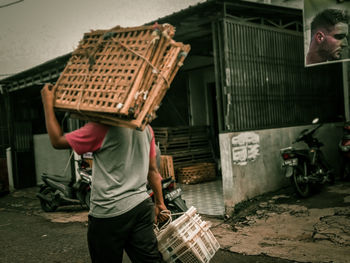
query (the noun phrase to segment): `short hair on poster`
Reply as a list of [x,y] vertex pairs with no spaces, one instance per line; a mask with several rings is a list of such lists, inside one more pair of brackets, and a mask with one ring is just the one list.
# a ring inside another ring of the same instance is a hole
[[312,66],[346,61],[350,61],[349,52],[349,45],[348,41],[349,33],[349,21],[350,1],[324,0],[304,0],[304,8],[303,12],[304,26],[304,42],[305,66]]

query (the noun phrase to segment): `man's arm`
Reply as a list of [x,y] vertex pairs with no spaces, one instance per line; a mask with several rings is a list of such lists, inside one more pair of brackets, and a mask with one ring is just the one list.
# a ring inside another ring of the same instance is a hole
[[156,161],[156,157],[150,157],[149,171],[148,174],[148,181],[154,193],[155,207],[155,209],[156,223],[158,218],[160,222],[162,222],[168,219],[168,217],[169,216],[160,214],[160,212],[167,209],[164,203],[162,192],[161,179],[162,181],[162,179],[159,172],[158,171]]
[[70,148],[70,146],[68,142],[64,136],[62,129],[59,124],[55,115],[54,108],[54,90],[52,84],[45,84],[44,88],[41,91],[42,100],[44,108],[46,126],[52,146],[57,149],[65,149]]

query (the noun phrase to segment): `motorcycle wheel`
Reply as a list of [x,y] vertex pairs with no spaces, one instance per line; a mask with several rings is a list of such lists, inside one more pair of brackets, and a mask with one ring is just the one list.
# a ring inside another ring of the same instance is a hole
[[335,173],[333,172],[331,172],[329,176],[329,183],[330,185],[334,185],[335,183]]
[[342,167],[341,176],[341,180],[346,181],[350,181],[350,163],[346,162],[344,165],[343,169]]
[[298,166],[294,168],[293,175],[290,177],[291,183],[297,194],[301,197],[308,197],[310,194],[310,187],[309,183],[303,181],[303,176],[304,176],[303,172],[303,168],[300,166]]
[[86,193],[85,198],[85,203],[89,210],[90,208],[90,203],[91,191],[90,190]]
[[330,166],[325,164],[325,162],[321,160],[321,161],[318,162],[317,167],[322,169],[328,173],[328,177],[327,175],[328,182],[330,185],[334,185],[335,181],[335,174],[334,172]]
[[46,212],[55,212],[58,207],[59,206],[55,204],[54,199],[55,201],[55,196],[54,194],[55,190],[49,187],[47,187],[40,189],[40,191],[38,191],[48,199],[52,200],[53,201],[48,201],[40,198],[39,201],[40,199],[41,208]]

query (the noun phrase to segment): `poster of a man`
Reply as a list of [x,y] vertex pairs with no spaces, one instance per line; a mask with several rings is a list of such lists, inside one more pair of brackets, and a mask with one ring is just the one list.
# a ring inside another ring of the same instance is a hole
[[349,45],[348,41],[349,33],[349,18],[350,2],[341,2],[334,0],[304,0],[304,22],[305,56],[305,65],[308,66],[350,60],[349,55]]

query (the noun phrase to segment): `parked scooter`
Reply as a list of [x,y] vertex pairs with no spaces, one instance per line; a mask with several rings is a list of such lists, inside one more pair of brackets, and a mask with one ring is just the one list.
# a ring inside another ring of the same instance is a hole
[[44,183],[41,187],[39,191],[36,196],[39,198],[42,209],[46,212],[54,212],[59,206],[74,205],[79,204],[88,208],[90,207],[90,191],[92,171],[88,163],[82,159],[78,161],[78,175],[79,177],[77,181],[74,172],[69,181],[62,181],[58,179],[59,177],[54,175],[44,174],[42,175],[42,179]]
[[[290,180],[297,194],[302,197],[307,197],[311,194],[311,190],[315,187],[327,183],[334,183],[335,179],[335,175],[329,164],[326,161],[320,148],[324,145],[324,144],[314,137],[315,132],[323,125],[321,123],[314,128],[303,130],[293,143],[303,142],[309,147],[302,149],[296,149],[292,147],[285,148],[280,150],[283,161],[282,166],[286,168],[285,174]],[[314,124],[318,123],[318,117],[311,122]]]
[[341,166],[340,179],[343,180],[350,180],[350,122],[346,122],[343,127],[343,136],[340,142],[339,143],[339,147],[341,154],[342,159],[341,160]]
[[[53,212],[60,206],[77,204],[86,205],[89,209],[90,205],[91,182],[92,170],[87,162],[86,162],[82,159],[78,161],[78,173],[79,177],[77,181],[74,175],[68,182],[58,181],[58,176],[45,174],[42,175],[42,179],[44,183],[37,194],[41,204],[42,209],[47,212]],[[174,180],[170,177],[162,180],[162,191],[165,204],[172,213],[179,213],[187,211],[187,207],[184,200],[181,198],[182,192],[181,188],[176,187]],[[156,147],[157,155],[157,166],[160,167],[160,151],[158,147]],[[148,193],[152,199],[154,198],[152,189],[147,184]]]
[[[187,211],[188,210],[187,206],[185,202],[182,198],[182,189],[176,186],[175,181],[173,178],[169,177],[169,178],[162,179],[162,189],[164,202],[166,206],[171,213],[172,214],[182,213]],[[151,197],[154,202],[154,194],[151,188],[147,185],[148,189],[148,193]],[[176,216],[173,217],[176,218]]]
[[[185,212],[189,209],[188,208],[185,202],[182,198],[182,189],[176,186],[176,182],[173,178],[169,177],[169,178],[162,179],[161,183],[162,185],[162,190],[164,202],[166,206],[171,213],[172,214],[176,214]],[[158,145],[156,145],[156,159],[158,170],[160,170],[161,154],[161,153],[160,149]],[[148,193],[151,197],[154,202],[154,194],[152,190],[148,184],[147,187],[147,191]],[[172,217],[175,219],[177,216]]]

